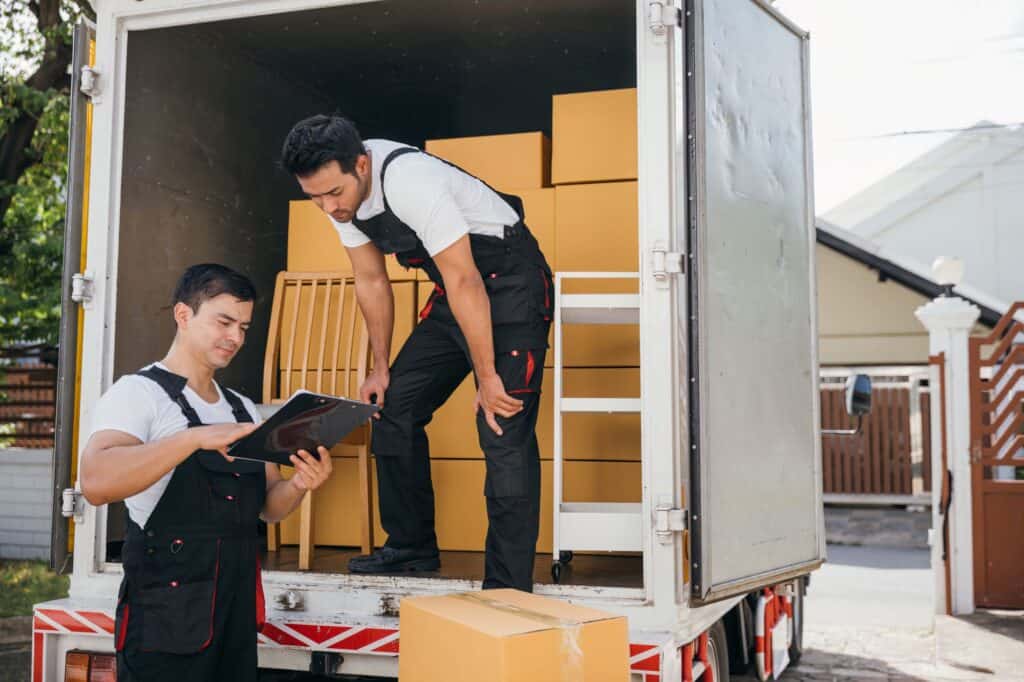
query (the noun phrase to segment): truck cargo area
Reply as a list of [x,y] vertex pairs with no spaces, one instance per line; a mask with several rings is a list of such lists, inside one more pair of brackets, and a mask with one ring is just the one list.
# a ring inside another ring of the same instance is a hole
[[[394,0],[127,32],[121,198],[117,213],[115,328],[113,377],[129,373],[162,356],[174,332],[168,308],[174,281],[189,264],[218,261],[249,274],[261,293],[245,347],[218,379],[259,401],[271,297],[277,273],[287,269],[289,201],[304,199],[295,181],[276,165],[282,141],[294,122],[317,113],[340,113],[354,120],[364,138],[387,138],[420,146],[432,139],[537,131],[551,135],[551,97],[556,94],[636,87],[636,3],[629,0],[549,0],[508,3],[473,0]],[[643,560],[639,553],[577,555],[561,580],[562,585],[622,588],[642,596]],[[483,553],[443,550],[441,572],[428,577],[479,581],[483,576]],[[311,573],[343,574],[357,547],[317,546]],[[126,517],[122,505],[111,505],[106,521],[107,561],[117,562]],[[287,545],[265,555],[264,569],[286,572],[297,571],[297,548]],[[538,553],[535,574],[538,583],[551,583],[551,555]],[[483,497],[482,489],[461,489],[460,495]],[[541,518],[550,522],[550,498]],[[336,240],[323,249],[342,249]]]

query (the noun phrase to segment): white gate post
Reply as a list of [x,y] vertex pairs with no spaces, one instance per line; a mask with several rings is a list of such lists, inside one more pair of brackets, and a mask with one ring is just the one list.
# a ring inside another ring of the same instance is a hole
[[952,496],[949,512],[949,549],[951,595],[945,595],[944,567],[941,558],[941,520],[940,507],[942,484],[947,474],[941,470],[941,443],[933,440],[932,455],[932,499],[933,519],[932,564],[936,587],[935,612],[944,613],[947,598],[955,615],[970,614],[975,610],[974,595],[972,522],[972,482],[970,452],[970,394],[968,346],[969,334],[981,314],[979,308],[955,296],[941,296],[917,309],[915,315],[929,332],[931,355],[945,354],[945,406],[941,405],[938,386],[931,386],[933,433],[942,433],[934,428],[940,425],[942,416],[939,411],[944,408],[947,431],[948,464],[953,476]]

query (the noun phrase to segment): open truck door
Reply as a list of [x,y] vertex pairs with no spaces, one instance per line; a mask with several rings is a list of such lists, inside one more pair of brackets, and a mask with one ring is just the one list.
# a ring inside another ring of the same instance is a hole
[[807,573],[824,561],[824,542],[820,454],[813,208],[808,73],[808,36],[760,0],[686,0],[685,106],[688,149],[685,234],[688,258],[686,295],[680,298],[689,332],[683,352],[688,362],[690,463],[691,597],[699,605]]
[[88,84],[83,88],[83,75],[87,80],[91,74],[82,71],[93,63],[95,28],[87,22],[81,22],[74,28],[71,72],[68,181],[63,255],[61,321],[59,340],[58,371],[52,482],[51,568],[61,572],[70,553],[70,518],[74,513],[76,495],[68,493],[68,509],[64,506],[65,490],[72,488],[74,461],[77,452],[79,364],[81,353],[81,309],[78,304],[88,292],[82,290],[88,280],[75,276],[85,272],[84,248],[87,226],[87,200],[91,136],[91,104],[87,95]]

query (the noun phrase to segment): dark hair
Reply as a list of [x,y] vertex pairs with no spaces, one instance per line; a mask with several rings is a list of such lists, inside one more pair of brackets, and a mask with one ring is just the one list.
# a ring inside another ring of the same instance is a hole
[[229,294],[241,301],[255,301],[258,297],[255,287],[248,277],[226,266],[212,263],[204,263],[190,266],[178,280],[174,291],[172,305],[182,302],[188,305],[194,312],[198,312],[200,305],[204,302],[223,294]]
[[337,161],[344,173],[353,174],[357,157],[367,153],[359,133],[352,122],[343,117],[335,115],[316,115],[296,123],[288,134],[283,145],[280,162],[282,167],[291,174],[301,177],[308,176],[332,161]]

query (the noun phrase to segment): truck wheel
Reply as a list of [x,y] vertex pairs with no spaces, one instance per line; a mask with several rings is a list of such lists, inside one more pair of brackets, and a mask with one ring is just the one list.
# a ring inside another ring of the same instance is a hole
[[708,632],[708,643],[707,650],[708,666],[711,671],[714,682],[728,682],[730,678],[729,665],[729,654],[726,631],[723,621],[719,619]]
[[789,653],[790,664],[795,665],[800,661],[803,651],[804,606],[804,601],[806,578],[802,576],[796,579],[796,585],[792,602],[792,614],[793,612],[792,625],[793,633]]

